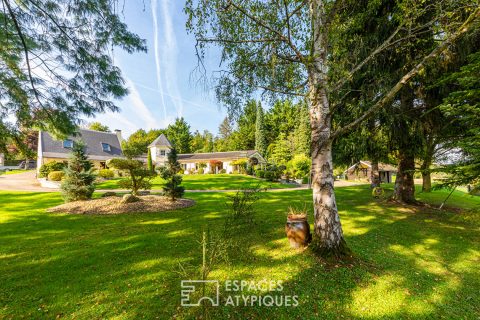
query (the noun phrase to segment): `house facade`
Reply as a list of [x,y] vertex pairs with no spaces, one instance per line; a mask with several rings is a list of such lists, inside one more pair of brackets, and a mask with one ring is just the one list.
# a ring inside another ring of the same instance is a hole
[[[198,172],[199,169],[203,169],[205,173],[213,172],[214,173],[219,173],[222,169],[227,173],[233,173],[239,169],[235,162],[239,160],[244,160],[253,162],[262,166],[266,164],[266,162],[262,155],[257,150],[248,150],[246,151],[236,151],[220,152],[204,153],[178,154],[178,160],[186,174]],[[167,159],[168,154],[172,147],[171,144],[165,135],[161,134],[149,147],[151,152],[152,162],[157,166],[163,166]]]
[[[86,153],[89,160],[93,162],[95,168],[102,169],[107,167],[107,161],[114,158],[124,158],[121,146],[122,138],[120,129],[113,133],[82,129],[79,129],[77,135],[69,137],[63,140],[56,140],[47,132],[40,131],[38,145],[37,170],[44,164],[52,161],[61,162],[66,162],[75,143],[82,141],[86,147]],[[178,154],[178,160],[184,170],[185,174],[196,173],[201,167],[205,173],[213,172],[218,174],[222,169],[227,173],[232,173],[239,170],[238,165],[234,163],[239,160],[244,160],[252,162],[262,166],[267,163],[260,153],[255,150],[248,150],[246,151],[236,151],[205,153],[183,154]],[[149,145],[152,162],[157,166],[163,166],[167,160],[172,145],[163,133],[162,134]],[[147,159],[146,156],[135,158],[146,163]]]
[[38,148],[37,167],[38,171],[43,164],[54,161],[59,162],[66,162],[75,143],[82,141],[86,146],[85,150],[89,160],[91,160],[94,166],[99,169],[106,168],[106,162],[111,159],[116,158],[122,158],[123,156],[121,145],[122,138],[120,129],[113,132],[103,132],[83,129],[79,129],[77,135],[69,137],[63,140],[55,140],[48,132],[40,131],[39,134]]
[[[347,169],[344,173],[347,180],[365,180],[370,182],[372,170],[372,166],[370,161],[359,161]],[[396,175],[397,169],[393,166],[388,164],[380,163],[378,164],[379,170],[379,178],[382,183],[389,183],[393,182],[392,178]]]

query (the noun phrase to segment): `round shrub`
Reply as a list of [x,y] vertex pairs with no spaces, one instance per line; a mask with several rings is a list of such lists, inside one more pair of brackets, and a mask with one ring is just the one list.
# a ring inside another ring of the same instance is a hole
[[226,169],[222,169],[218,172],[221,174],[225,174],[226,173]]
[[114,174],[113,170],[107,169],[100,169],[98,173],[98,176],[105,179],[109,179],[114,178]]
[[48,174],[48,178],[47,179],[51,181],[61,181],[64,175],[64,172],[62,171],[53,171]]
[[198,174],[204,174],[204,170],[205,169],[202,168],[198,169]]
[[104,193],[103,192],[102,197],[113,197],[117,196],[116,192],[110,191]]
[[53,171],[60,171],[64,169],[65,167],[65,163],[62,162],[52,161],[42,165],[39,170],[39,177],[42,178],[48,177],[49,173]]
[[268,181],[274,181],[275,179],[275,173],[272,171],[265,171],[264,174],[264,178]]
[[185,173],[184,169],[180,169],[178,172],[178,174],[184,175],[183,174]]
[[256,177],[263,178],[265,177],[265,171],[260,169],[257,169],[255,172]]

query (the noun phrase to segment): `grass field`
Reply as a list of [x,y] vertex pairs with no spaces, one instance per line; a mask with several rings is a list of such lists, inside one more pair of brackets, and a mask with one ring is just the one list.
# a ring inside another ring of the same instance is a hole
[[[194,175],[183,175],[183,180],[182,185],[188,190],[234,190],[249,186],[258,186],[262,188],[291,188],[296,186],[289,184],[284,184],[277,182],[270,182],[250,176],[235,174],[196,174]],[[97,189],[118,189],[118,178],[101,182],[96,185]],[[152,181],[152,189],[161,189],[165,181],[159,177],[155,177]]]
[[[257,280],[284,280],[282,295],[298,295],[299,307],[221,307],[208,309],[211,319],[383,319],[388,318],[427,319],[477,319],[480,313],[480,247],[480,198],[457,192],[452,195],[451,202],[469,210],[468,214],[400,207],[371,198],[368,186],[337,188],[338,204],[347,243],[357,255],[358,263],[352,267],[324,265],[308,252],[290,250],[283,230],[288,206],[310,207],[311,193],[307,190],[263,193],[256,207],[255,223],[237,238],[242,239],[241,248],[228,263],[222,262],[213,266],[209,278],[219,280],[236,279]],[[57,193],[18,193],[0,192],[0,319],[53,319],[192,319],[202,314],[198,307],[186,308],[180,306],[180,280],[198,278],[201,261],[200,239],[203,231],[208,229],[212,233],[223,227],[225,193],[187,193],[187,197],[197,200],[197,205],[188,209],[161,213],[112,216],[77,216],[45,213],[45,209],[63,202]],[[430,194],[419,194],[420,199],[437,203],[447,195],[447,191],[437,191]]]
[[15,174],[23,173],[33,171],[31,170],[16,169],[14,170],[4,171],[0,171],[0,174],[10,175]]

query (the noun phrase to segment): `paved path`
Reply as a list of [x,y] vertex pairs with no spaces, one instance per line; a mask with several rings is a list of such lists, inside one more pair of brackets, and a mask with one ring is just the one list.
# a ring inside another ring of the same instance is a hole
[[5,175],[0,175],[0,190],[13,191],[24,191],[47,192],[56,191],[51,189],[41,187],[39,182],[35,179],[35,171],[27,171],[27,172],[15,174]]
[[[9,191],[22,191],[45,192],[58,192],[58,189],[45,188],[41,186],[35,177],[35,171],[29,171],[24,173],[5,175],[0,175],[0,190]],[[294,188],[267,189],[270,192],[277,192],[301,190],[308,189],[308,185],[304,185]],[[195,193],[204,192],[208,193],[213,192],[235,192],[238,190],[186,190],[187,194],[189,192]],[[335,181],[335,187],[341,187],[355,185],[359,183],[347,181]],[[96,192],[106,192],[110,191],[117,192],[128,192],[124,189],[97,189]],[[162,192],[162,189],[152,189],[151,192]]]

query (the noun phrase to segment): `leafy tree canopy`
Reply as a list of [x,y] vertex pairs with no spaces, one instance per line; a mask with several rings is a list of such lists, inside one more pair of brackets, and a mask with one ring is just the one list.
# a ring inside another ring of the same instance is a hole
[[[119,48],[131,53],[137,51],[146,51],[145,42],[135,34],[129,31],[125,23],[120,20],[118,2],[103,0],[94,1],[88,0],[69,1],[65,0],[32,0],[24,1],[2,0],[3,9],[0,13],[2,24],[0,31],[0,98],[0,141],[17,132],[19,127],[37,128],[48,131],[61,137],[73,133],[79,124],[82,116],[92,116],[97,113],[119,110],[112,100],[125,96],[128,92],[121,75],[120,69],[113,64],[111,48]],[[16,123],[8,122],[13,117]]]

